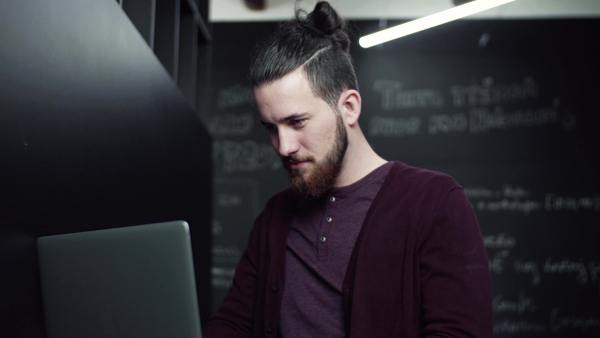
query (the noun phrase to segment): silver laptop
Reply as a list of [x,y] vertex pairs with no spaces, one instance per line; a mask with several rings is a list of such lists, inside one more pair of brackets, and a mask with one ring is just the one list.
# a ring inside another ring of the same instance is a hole
[[47,334],[49,338],[88,338],[105,337],[150,338],[154,337],[201,338],[201,332],[188,223],[182,221],[169,222],[60,235],[40,237],[37,241]]

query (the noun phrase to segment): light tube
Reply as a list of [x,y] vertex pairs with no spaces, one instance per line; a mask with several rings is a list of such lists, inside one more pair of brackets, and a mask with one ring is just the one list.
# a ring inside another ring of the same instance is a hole
[[421,18],[368,35],[364,36],[359,39],[359,45],[364,48],[368,48],[382,43],[446,23],[467,16],[514,1],[516,0],[476,0],[471,2]]

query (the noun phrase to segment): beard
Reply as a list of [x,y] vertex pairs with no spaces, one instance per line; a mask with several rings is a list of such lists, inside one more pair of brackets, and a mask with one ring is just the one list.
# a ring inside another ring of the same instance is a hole
[[[327,193],[333,186],[341,170],[342,164],[348,145],[348,141],[347,132],[344,126],[342,118],[340,114],[336,112],[336,127],[334,143],[331,150],[326,155],[322,162],[316,162],[314,158],[300,158],[291,156],[283,159],[284,166],[290,173],[289,177],[292,189],[297,194],[306,199],[316,199]],[[289,168],[288,160],[297,161],[309,161],[313,163],[313,169],[301,169],[293,170]]]

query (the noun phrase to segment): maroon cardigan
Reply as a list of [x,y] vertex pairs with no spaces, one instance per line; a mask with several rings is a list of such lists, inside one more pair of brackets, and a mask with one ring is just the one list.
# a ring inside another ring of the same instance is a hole
[[[412,167],[395,162],[368,212],[351,256],[343,287],[343,301],[346,336],[354,338],[391,337],[415,338],[422,337],[492,337],[491,285],[487,259],[480,230],[469,202],[459,184],[452,178],[444,174]],[[286,241],[291,221],[298,199],[289,189],[272,197],[256,221],[249,237],[248,246],[237,267],[233,283],[218,312],[204,327],[204,337],[277,337],[280,309],[284,282]]]

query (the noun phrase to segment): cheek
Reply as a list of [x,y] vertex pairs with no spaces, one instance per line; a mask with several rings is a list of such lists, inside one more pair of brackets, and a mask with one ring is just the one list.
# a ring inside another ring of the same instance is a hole
[[323,156],[329,149],[334,139],[334,131],[325,130],[321,130],[320,132],[309,135],[305,135],[300,141],[301,146],[315,155],[319,156]]
[[270,133],[269,135],[271,143],[272,146],[275,151],[278,151],[279,147],[279,139],[276,133]]

